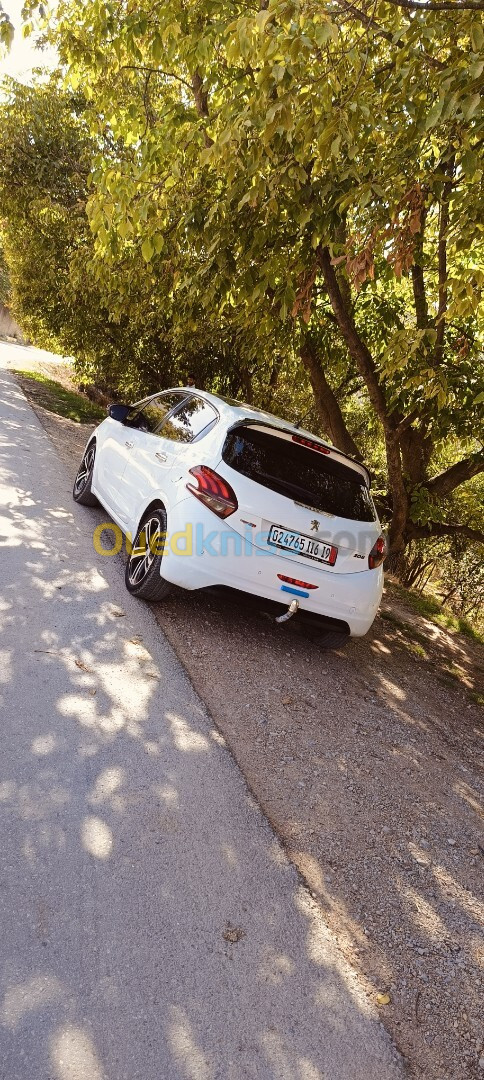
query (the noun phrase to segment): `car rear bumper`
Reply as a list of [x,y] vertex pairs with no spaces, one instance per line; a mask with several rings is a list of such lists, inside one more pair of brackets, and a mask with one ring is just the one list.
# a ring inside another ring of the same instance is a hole
[[[226,521],[220,520],[209,510],[191,497],[177,504],[169,514],[167,543],[162,565],[162,574],[166,580],[184,589],[193,590],[216,586],[224,586],[287,605],[297,596],[302,610],[347,623],[351,636],[362,636],[369,630],[377,612],[383,588],[383,568],[348,574],[338,574],[324,569],[308,560],[308,567],[280,554],[267,553],[239,536]],[[278,574],[317,584],[317,589],[310,590],[308,596],[300,595],[304,590],[286,591],[293,586],[279,580]]]

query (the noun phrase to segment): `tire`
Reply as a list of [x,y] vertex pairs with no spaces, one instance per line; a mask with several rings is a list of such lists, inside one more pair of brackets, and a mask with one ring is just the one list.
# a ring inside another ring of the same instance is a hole
[[162,578],[160,572],[163,555],[161,539],[166,533],[167,522],[165,512],[162,508],[158,508],[145,515],[139,527],[126,565],[125,578],[126,587],[131,594],[141,599],[154,602],[159,602],[165,599],[171,590],[171,585]]
[[91,441],[86,448],[73,487],[73,499],[79,504],[87,506],[97,506],[98,502],[97,498],[92,492],[91,485],[96,453],[96,445],[95,441]]

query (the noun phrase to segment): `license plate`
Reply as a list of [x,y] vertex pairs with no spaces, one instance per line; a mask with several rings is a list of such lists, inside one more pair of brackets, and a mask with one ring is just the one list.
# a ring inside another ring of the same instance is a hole
[[333,546],[300,533],[285,529],[276,525],[271,525],[267,541],[269,545],[297,553],[313,560],[334,565],[337,552]]

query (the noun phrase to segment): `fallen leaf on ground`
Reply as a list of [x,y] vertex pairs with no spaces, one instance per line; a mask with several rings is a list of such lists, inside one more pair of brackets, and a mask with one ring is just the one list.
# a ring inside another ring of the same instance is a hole
[[88,668],[83,662],[79,660],[74,660],[75,664],[79,669],[84,671],[88,673],[91,673],[91,669]]
[[231,943],[235,943],[241,940],[245,936],[245,932],[242,928],[233,927],[227,924],[222,936],[227,941]]
[[391,1003],[391,995],[387,993],[379,993],[376,998],[378,1005],[387,1005]]

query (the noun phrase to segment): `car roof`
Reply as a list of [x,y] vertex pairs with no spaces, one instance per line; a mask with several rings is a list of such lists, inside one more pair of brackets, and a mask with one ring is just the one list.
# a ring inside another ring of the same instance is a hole
[[234,420],[253,419],[266,422],[287,432],[296,433],[309,437],[341,453],[336,447],[310,432],[283,419],[267,411],[256,408],[241,401],[231,399],[190,386],[191,387],[182,387],[170,388],[171,392],[177,390],[202,397],[213,403],[222,416],[232,416]]
[[367,479],[368,488],[370,484],[370,473],[366,466],[350,457],[332,444],[301,427],[295,425],[269,412],[255,408],[243,402],[223,397],[192,386],[186,387],[175,387],[166,392],[181,391],[204,398],[215,406],[223,420],[227,423],[234,423],[246,420],[265,424],[286,433],[297,434],[315,441],[331,450]]

